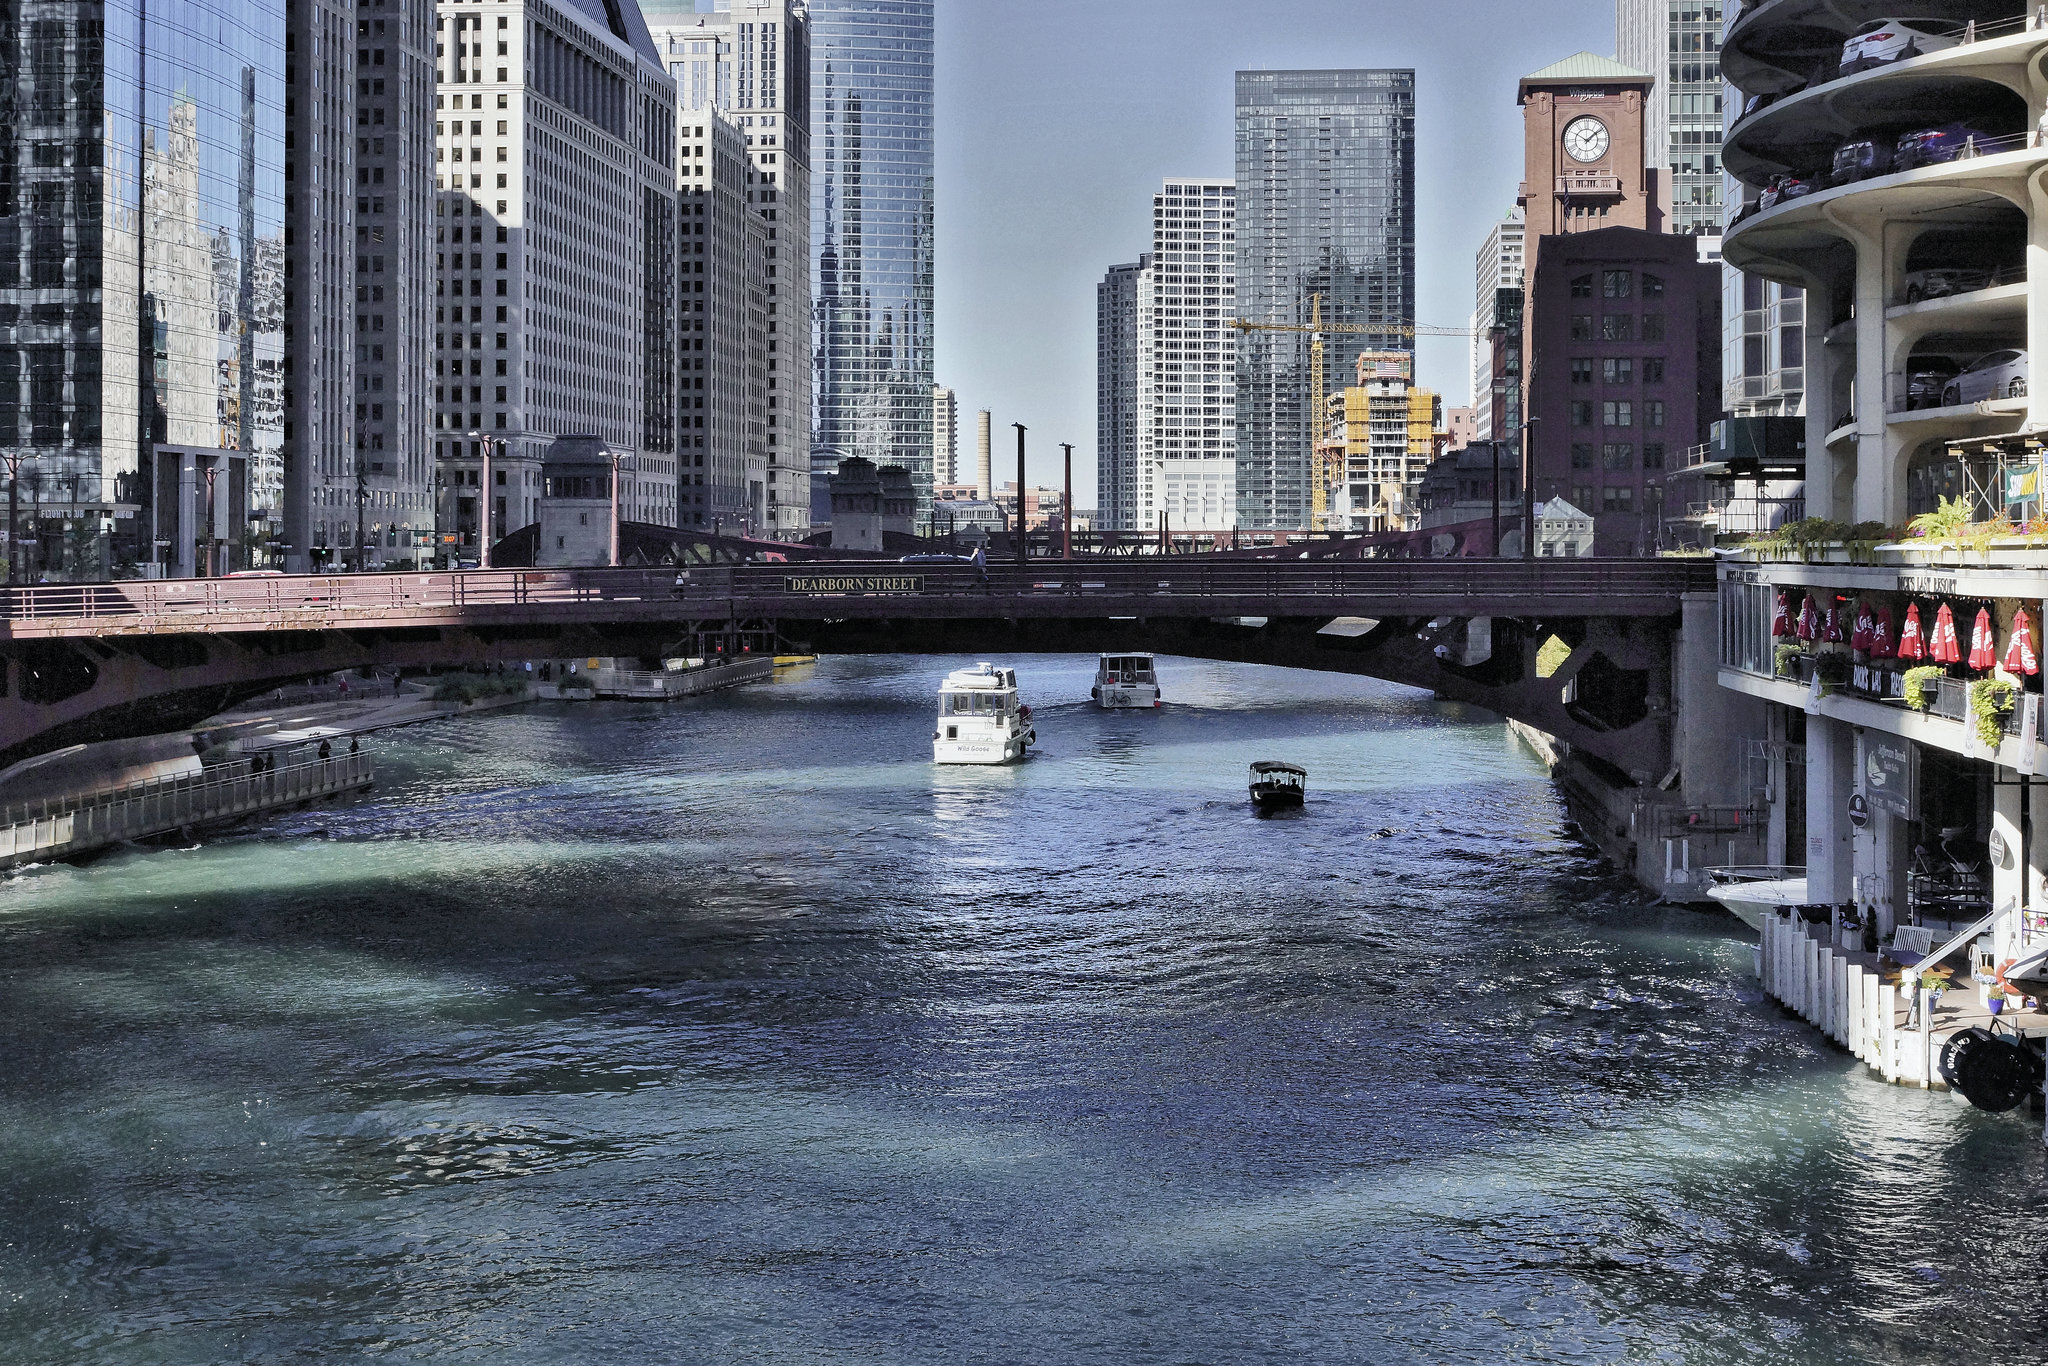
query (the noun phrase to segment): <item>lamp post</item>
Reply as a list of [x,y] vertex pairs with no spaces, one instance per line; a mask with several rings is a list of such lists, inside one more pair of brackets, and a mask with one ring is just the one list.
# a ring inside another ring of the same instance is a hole
[[609,522],[609,548],[608,563],[612,568],[619,565],[620,545],[621,503],[619,483],[623,462],[634,458],[636,453],[619,451],[606,445],[604,452],[609,458],[611,465]]
[[18,488],[20,465],[24,457],[20,450],[11,450],[0,454],[7,467],[9,478],[8,503],[9,527],[7,574],[7,584],[12,585],[18,582],[19,550]]
[[1017,481],[1016,560],[1020,565],[1026,562],[1028,555],[1028,547],[1026,538],[1025,485],[1026,425],[1021,423],[1013,423],[1017,436]]
[[[366,530],[365,526],[368,489],[367,481],[368,463],[359,454],[355,464],[357,513],[356,522],[356,557],[355,572],[359,574],[367,571]],[[209,491],[211,487],[213,470],[209,465]]]
[[1063,560],[1072,560],[1072,538],[1071,534],[1073,513],[1072,455],[1073,443],[1060,443],[1064,456],[1064,483],[1062,525]]
[[216,573],[215,553],[216,549],[216,480],[220,469],[216,459],[205,466],[206,489],[205,522],[206,552],[204,577],[214,577]]
[[1489,441],[1492,459],[1491,504],[1491,518],[1493,543],[1492,554],[1497,558],[1501,556],[1501,534],[1500,441]]
[[1533,560],[1535,548],[1535,518],[1532,471],[1532,430],[1540,419],[1529,416],[1521,425],[1522,451],[1522,470],[1521,493],[1523,508],[1522,518],[1524,535],[1521,558]]
[[480,451],[481,463],[478,508],[479,543],[478,566],[482,569],[491,569],[493,474],[493,440],[478,429],[469,434]]

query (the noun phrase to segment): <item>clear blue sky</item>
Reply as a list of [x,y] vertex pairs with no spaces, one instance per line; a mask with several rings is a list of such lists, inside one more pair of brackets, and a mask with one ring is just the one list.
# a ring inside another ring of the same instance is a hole
[[[1034,0],[939,0],[937,42],[937,378],[960,395],[962,460],[971,473],[974,409],[992,407],[998,431],[998,469],[1014,469],[1014,420],[1031,427],[1029,476],[1034,483],[1058,481],[1060,440],[1074,442],[1077,503],[1094,506],[1095,284],[1108,264],[1132,259],[1149,244],[1150,196],[1167,175],[1233,176],[1233,73],[1240,69],[1409,66],[1417,70],[1418,321],[1463,327],[1472,308],[1474,255],[1491,221],[1511,208],[1522,168],[1517,79],[1581,49],[1611,55],[1615,44],[1613,0]],[[1463,341],[1439,339],[1420,346],[1420,381],[1461,404],[1469,390]]]

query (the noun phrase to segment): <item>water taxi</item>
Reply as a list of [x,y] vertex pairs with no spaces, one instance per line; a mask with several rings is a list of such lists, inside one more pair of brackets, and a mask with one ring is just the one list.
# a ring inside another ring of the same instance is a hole
[[1099,707],[1106,709],[1142,709],[1159,707],[1161,701],[1153,655],[1148,653],[1102,654],[1091,695]]
[[1305,800],[1306,769],[1293,764],[1279,761],[1258,761],[1250,765],[1250,797],[1261,813],[1276,810],[1302,808]]
[[999,765],[1022,759],[1036,739],[1030,708],[1019,701],[1015,671],[983,662],[974,668],[954,671],[946,677],[940,691],[938,724],[933,739],[935,764]]

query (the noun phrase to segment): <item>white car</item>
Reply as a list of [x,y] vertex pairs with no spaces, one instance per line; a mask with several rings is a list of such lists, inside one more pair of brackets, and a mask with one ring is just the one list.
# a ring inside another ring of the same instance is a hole
[[1951,20],[1927,18],[1890,18],[1865,22],[1843,46],[1839,74],[1847,74],[1960,45],[1959,25]]
[[1974,360],[1947,383],[1942,395],[1942,406],[1947,407],[1989,400],[2025,397],[2028,391],[2029,359],[2026,350],[2006,349],[1991,352]]

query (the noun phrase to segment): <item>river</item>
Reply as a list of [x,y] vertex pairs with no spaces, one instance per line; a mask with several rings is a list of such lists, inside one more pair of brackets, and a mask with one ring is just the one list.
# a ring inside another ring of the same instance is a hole
[[[766,684],[679,704],[548,704],[380,736],[375,793],[205,840],[0,880],[0,1360],[15,1364],[357,1361],[838,1363],[2037,1362],[2048,1358],[2047,1181],[2038,1118],[1980,1115],[1941,1095],[1891,1088],[1759,997],[1742,928],[1726,916],[1652,905],[1574,840],[1542,767],[1491,717],[1367,680],[1167,659],[1161,712],[1101,714],[1087,705],[1090,660],[1016,658],[1043,752],[1010,770],[933,769],[928,745],[942,658],[830,659]],[[1300,818],[1256,820],[1244,800],[1245,764],[1269,756],[1307,764],[1312,798]]]

